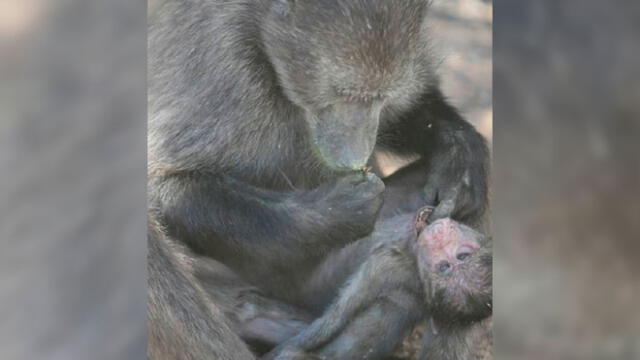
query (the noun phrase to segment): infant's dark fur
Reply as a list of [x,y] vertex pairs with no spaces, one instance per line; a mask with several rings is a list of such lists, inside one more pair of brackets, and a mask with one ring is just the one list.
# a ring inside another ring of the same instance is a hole
[[343,249],[335,258],[351,257],[362,261],[341,268],[334,265],[345,263],[344,259],[332,262],[330,258],[313,278],[308,288],[329,287],[344,284],[332,292],[339,295],[309,327],[267,355],[266,359],[296,359],[317,356],[333,359],[350,359],[364,353],[371,359],[383,358],[391,353],[406,334],[422,319],[431,317],[435,332],[439,328],[466,327],[492,314],[492,269],[491,242],[489,238],[466,226],[450,219],[440,219],[430,224],[426,223],[431,207],[420,212],[418,216],[405,214],[380,222],[371,236]]

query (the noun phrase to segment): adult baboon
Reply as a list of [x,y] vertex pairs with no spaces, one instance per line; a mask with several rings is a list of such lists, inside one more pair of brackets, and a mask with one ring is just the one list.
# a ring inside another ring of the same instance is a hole
[[428,0],[232,0],[168,0],[154,13],[149,32],[149,205],[171,237],[187,245],[193,252],[220,261],[267,295],[295,306],[304,305],[303,287],[330,252],[371,233],[382,202],[383,182],[375,175],[361,173],[375,151],[387,151],[399,156],[418,156],[418,160],[403,171],[418,184],[412,195],[419,203],[436,205],[431,220],[447,217],[466,222],[481,217],[486,205],[487,150],[483,139],[442,96],[433,68],[425,22]]

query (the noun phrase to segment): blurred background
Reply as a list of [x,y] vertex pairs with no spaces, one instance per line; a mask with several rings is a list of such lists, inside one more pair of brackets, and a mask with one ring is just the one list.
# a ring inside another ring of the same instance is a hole
[[[640,144],[640,1],[550,0],[509,1],[435,0],[432,14],[434,41],[443,58],[441,73],[446,94],[493,143],[494,154],[492,219],[495,238],[495,359],[640,359],[640,313],[636,304],[640,296],[640,194]],[[0,352],[2,359],[145,359],[146,325],[146,215],[146,5],[145,1],[9,0],[0,2],[0,299]]]
[[0,7],[0,242],[0,358],[29,360],[144,359],[146,355],[146,133],[146,2],[129,0],[91,1],[2,0]]
[[637,305],[640,296],[640,136],[640,1],[537,0],[533,1],[494,0],[494,123],[493,218],[495,239],[494,280],[494,329],[496,358],[541,359],[640,359],[640,312]]
[[434,50],[442,60],[439,70],[441,77],[443,92],[449,97],[451,101],[478,130],[484,136],[491,141],[493,116],[492,107],[492,35],[493,7],[491,1],[473,0],[437,0],[432,3],[430,15],[430,25]]

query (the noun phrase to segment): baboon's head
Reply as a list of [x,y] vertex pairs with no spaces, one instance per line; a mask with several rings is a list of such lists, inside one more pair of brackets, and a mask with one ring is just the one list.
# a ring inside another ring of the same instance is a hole
[[[467,226],[445,217],[428,224],[418,222],[418,227],[424,227],[418,236],[416,244],[419,273],[425,289],[430,314],[438,325],[443,326],[463,324],[480,320],[492,314],[492,262],[491,239]],[[428,218],[428,213],[422,213],[418,216],[419,220]]]
[[303,109],[314,147],[321,158],[330,166],[336,168],[358,169],[364,166],[373,151],[381,115],[385,111],[400,111],[409,106],[434,79],[428,51],[425,20],[429,0],[269,0],[267,15],[261,21],[262,37],[265,49],[274,68],[283,91],[292,102]]

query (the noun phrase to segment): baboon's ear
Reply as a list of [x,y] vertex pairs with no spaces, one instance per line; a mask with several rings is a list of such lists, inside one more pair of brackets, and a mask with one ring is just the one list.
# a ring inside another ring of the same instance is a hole
[[419,235],[422,230],[429,225],[428,219],[432,212],[433,212],[434,208],[433,206],[425,206],[419,210],[415,218],[415,222],[414,225],[418,235]]
[[277,14],[282,16],[286,16],[290,14],[294,9],[295,8],[296,0],[273,0],[272,11]]

